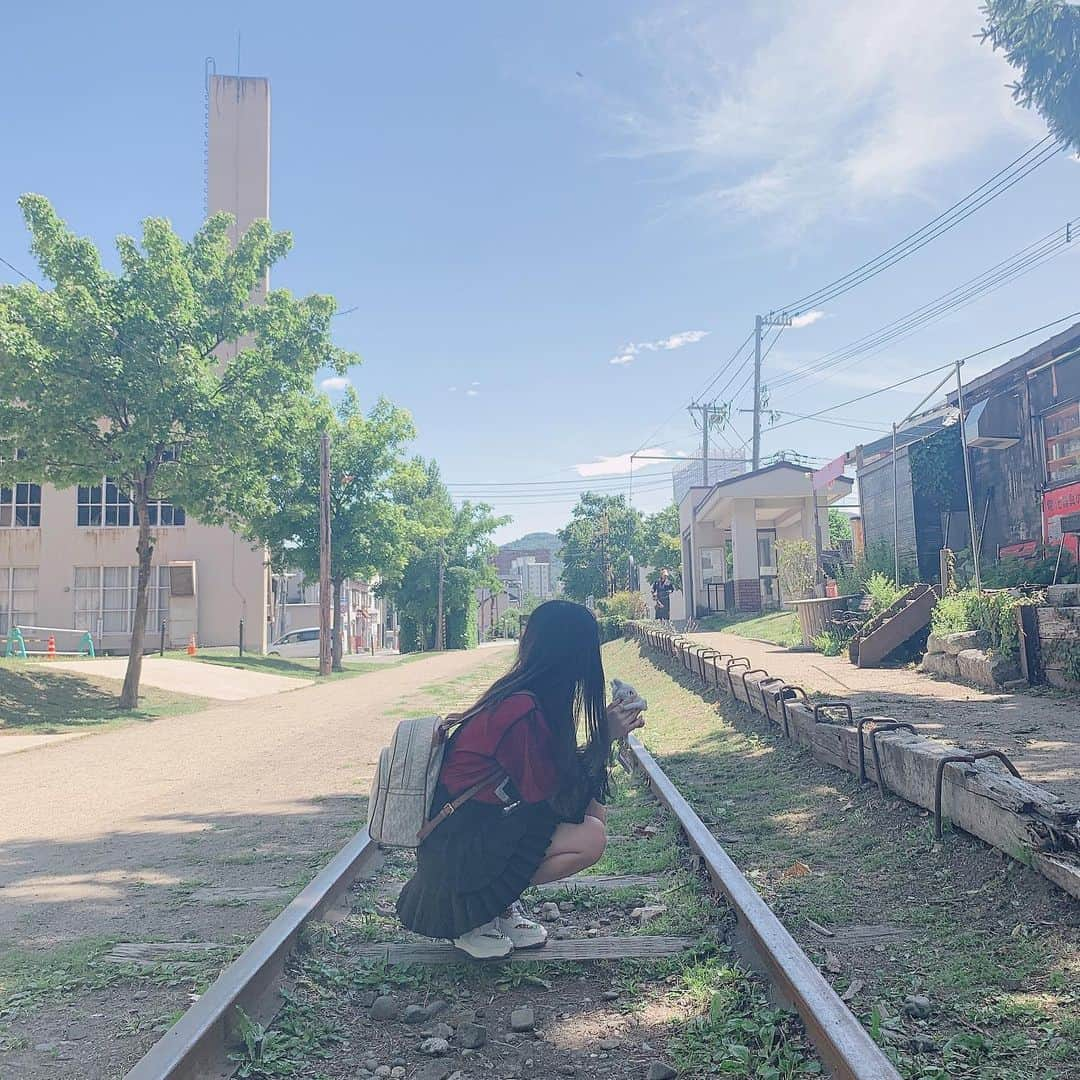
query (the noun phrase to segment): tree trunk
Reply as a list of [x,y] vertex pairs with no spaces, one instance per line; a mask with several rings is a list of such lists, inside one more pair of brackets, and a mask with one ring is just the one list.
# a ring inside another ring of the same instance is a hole
[[130,652],[119,704],[121,709],[132,710],[138,707],[145,632],[148,613],[148,597],[153,549],[153,544],[148,517],[148,482],[144,481],[137,485],[134,494],[134,505],[138,518],[138,569],[136,603],[130,640]]
[[333,626],[332,649],[332,671],[339,672],[343,671],[342,662],[342,603],[343,581],[339,576],[332,579],[333,595]]

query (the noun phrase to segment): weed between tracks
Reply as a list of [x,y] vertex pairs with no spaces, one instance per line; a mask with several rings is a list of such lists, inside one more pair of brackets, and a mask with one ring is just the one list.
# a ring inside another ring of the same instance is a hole
[[[875,787],[863,789],[845,773],[820,765],[759,718],[714,692],[703,696],[699,683],[673,665],[666,672],[641,655],[637,643],[615,642],[604,649],[607,672],[633,683],[651,703],[644,741],[713,832],[906,1077],[916,1080],[1063,1080],[1080,1075],[1080,906],[1038,875],[965,834],[950,834],[945,844],[934,844],[928,815],[894,797],[880,798]],[[930,1016],[918,1019],[904,1013],[907,995],[929,996]],[[808,919],[831,931],[831,938],[813,929]]]
[[[723,1076],[783,1080],[822,1075],[797,1021],[769,1004],[764,985],[739,965],[724,941],[731,927],[728,910],[710,899],[690,852],[679,841],[674,824],[637,779],[620,779],[609,826],[614,838],[595,874],[648,875],[643,883],[612,889],[581,887],[548,890],[527,898],[536,912],[542,903],[559,904],[558,917],[545,908],[552,938],[679,936],[688,939],[688,948],[665,958],[544,963],[542,950],[531,963],[388,966],[362,959],[358,951],[372,941],[420,941],[400,927],[394,914],[393,884],[408,876],[412,856],[391,853],[375,880],[357,887],[350,915],[342,922],[311,927],[293,967],[291,992],[281,1018],[268,1030],[252,1026],[237,1062],[245,1078],[298,1077],[313,1080],[352,1080],[384,1067],[398,1077],[532,1077],[577,1076],[584,1079],[643,1077],[651,1062],[668,1061],[685,1077]],[[446,1008],[419,1026],[371,1019],[371,1001],[383,994],[393,995],[401,1007],[444,1002]],[[424,1037],[438,1032],[440,1022],[453,1030],[445,1056],[434,1061],[418,1051]],[[534,1010],[536,1031],[515,1034],[508,1023],[511,1011],[524,1004]],[[473,1051],[459,1045],[463,1024],[485,1028],[485,1045]],[[665,908],[643,926],[630,913],[644,904]]]

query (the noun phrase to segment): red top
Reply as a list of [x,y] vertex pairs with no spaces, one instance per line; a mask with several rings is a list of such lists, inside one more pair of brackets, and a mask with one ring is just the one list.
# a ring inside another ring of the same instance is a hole
[[473,797],[479,802],[499,804],[520,800],[533,803],[550,798],[558,790],[558,773],[553,736],[536,700],[531,694],[522,692],[510,696],[494,707],[483,711],[470,718],[458,731],[442,765],[441,780],[452,798],[481,780],[498,765],[504,769],[516,791],[508,791],[505,784],[494,783]]

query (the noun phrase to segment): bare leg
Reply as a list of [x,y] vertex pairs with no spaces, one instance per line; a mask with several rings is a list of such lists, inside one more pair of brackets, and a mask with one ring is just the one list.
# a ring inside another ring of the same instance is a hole
[[588,815],[581,824],[562,823],[557,827],[543,861],[532,878],[532,884],[539,885],[569,877],[596,863],[602,857],[606,844],[606,829],[602,819]]

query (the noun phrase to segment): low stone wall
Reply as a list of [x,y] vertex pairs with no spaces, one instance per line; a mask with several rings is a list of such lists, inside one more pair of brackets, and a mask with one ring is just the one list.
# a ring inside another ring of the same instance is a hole
[[994,655],[987,651],[989,636],[985,631],[975,630],[940,636],[930,634],[926,651],[918,670],[953,681],[962,681],[983,689],[993,691],[1019,679],[1021,674],[1018,664]]

